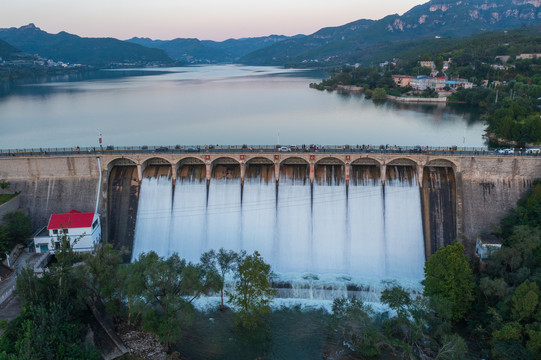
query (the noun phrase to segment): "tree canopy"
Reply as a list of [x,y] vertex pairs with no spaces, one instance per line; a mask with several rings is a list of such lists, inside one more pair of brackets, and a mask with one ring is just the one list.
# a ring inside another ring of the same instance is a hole
[[272,280],[272,273],[270,265],[265,262],[259,253],[256,250],[252,255],[248,255],[239,260],[236,276],[237,281],[235,287],[234,292],[230,294],[230,301],[237,311],[237,322],[244,327],[253,327],[262,321],[262,316],[270,311],[269,305],[276,291],[269,286]]
[[474,298],[474,289],[475,285],[472,274],[472,270],[465,255],[465,251],[464,246],[460,243],[439,248],[428,260],[425,264],[424,270],[425,274],[424,287],[424,295],[431,297],[440,297],[448,301],[452,304],[452,316],[455,321],[461,320],[469,310]]

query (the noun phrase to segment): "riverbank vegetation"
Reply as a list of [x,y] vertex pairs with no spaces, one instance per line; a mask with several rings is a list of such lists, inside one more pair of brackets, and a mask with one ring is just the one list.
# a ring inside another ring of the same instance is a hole
[[[269,305],[275,291],[270,286],[273,279],[270,267],[256,251],[250,255],[223,250],[204,253],[199,264],[188,263],[175,254],[165,259],[154,253],[142,254],[129,264],[122,264],[123,251],[115,250],[108,244],[97,250],[96,255],[84,259],[71,251],[65,240],[49,272],[38,278],[31,269],[23,271],[18,277],[18,292],[24,303],[21,315],[4,327],[5,333],[0,339],[0,359],[18,359],[29,353],[38,354],[38,358],[73,359],[99,359],[99,352],[87,341],[88,303],[103,302],[117,327],[139,328],[156,335],[169,351],[191,358],[273,358],[292,352],[299,358],[356,359],[459,359],[476,358],[509,359],[539,359],[541,350],[541,183],[537,183],[531,193],[491,232],[503,245],[484,260],[467,256],[461,242],[441,248],[425,262],[424,294],[411,293],[396,282],[383,282],[380,301],[388,310],[378,311],[358,298],[336,298],[331,313],[318,309],[283,308],[269,311]],[[198,312],[192,303],[199,297],[223,292],[229,297],[229,307],[219,301],[214,309]],[[224,289],[225,279],[234,279],[234,287]]]
[[0,260],[4,259],[12,250],[17,244],[26,245],[28,239],[32,233],[32,226],[30,217],[20,211],[15,211],[4,214],[3,219],[5,224],[0,226]]

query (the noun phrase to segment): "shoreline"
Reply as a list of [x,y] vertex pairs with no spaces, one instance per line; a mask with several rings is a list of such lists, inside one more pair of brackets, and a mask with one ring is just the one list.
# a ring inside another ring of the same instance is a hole
[[400,103],[447,103],[447,97],[428,98],[416,97],[399,97],[391,95],[387,95],[386,98],[389,100]]

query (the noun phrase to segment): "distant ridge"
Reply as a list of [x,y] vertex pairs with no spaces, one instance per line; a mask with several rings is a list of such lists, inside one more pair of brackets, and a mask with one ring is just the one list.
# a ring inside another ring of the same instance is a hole
[[418,39],[455,38],[467,36],[478,32],[517,28],[541,23],[541,0],[433,0],[421,5],[416,6],[401,16],[397,14],[387,16],[377,21],[364,20],[364,26],[359,26],[362,20],[336,27],[323,38],[321,33],[324,29],[304,38],[284,42],[256,51],[241,58],[239,62],[252,65],[308,64],[315,65],[329,65],[346,63],[360,59],[364,62],[370,62],[378,59],[370,56],[366,49],[373,49],[382,46],[389,46],[393,43]]
[[62,31],[57,34],[50,34],[31,24],[17,28],[0,29],[0,39],[1,39],[29,54],[35,54],[48,59],[59,61],[89,65],[106,66],[113,64],[170,64],[174,62],[163,50],[147,48],[143,46],[111,38],[85,38]]
[[21,51],[10,44],[2,40],[0,40],[0,58],[5,61],[8,60],[12,60],[22,58],[26,58],[30,57],[29,55]]
[[269,35],[271,36],[248,38],[234,39],[230,39],[220,42],[208,40],[201,40],[190,38],[179,38],[171,40],[154,40],[147,38],[141,38],[135,37],[128,40],[127,41],[148,47],[161,49],[167,52],[173,58],[180,61],[197,64],[206,63],[231,63],[236,62],[243,56],[252,52],[284,40],[305,36],[303,35],[297,35],[293,37],[289,37],[281,35]]

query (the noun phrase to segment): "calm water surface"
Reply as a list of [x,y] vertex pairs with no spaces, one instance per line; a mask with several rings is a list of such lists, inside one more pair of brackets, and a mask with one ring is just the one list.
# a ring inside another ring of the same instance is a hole
[[310,89],[308,83],[322,80],[322,73],[266,67],[225,65],[147,70],[153,76],[138,76],[89,80],[72,82],[56,82],[18,86],[9,95],[0,97],[0,149],[19,148],[97,146],[99,131],[103,133],[104,145],[126,146],[131,145],[246,144],[380,144],[484,147],[483,130],[485,125],[468,111],[459,107],[399,105],[388,102],[379,105],[358,95],[348,95]]

